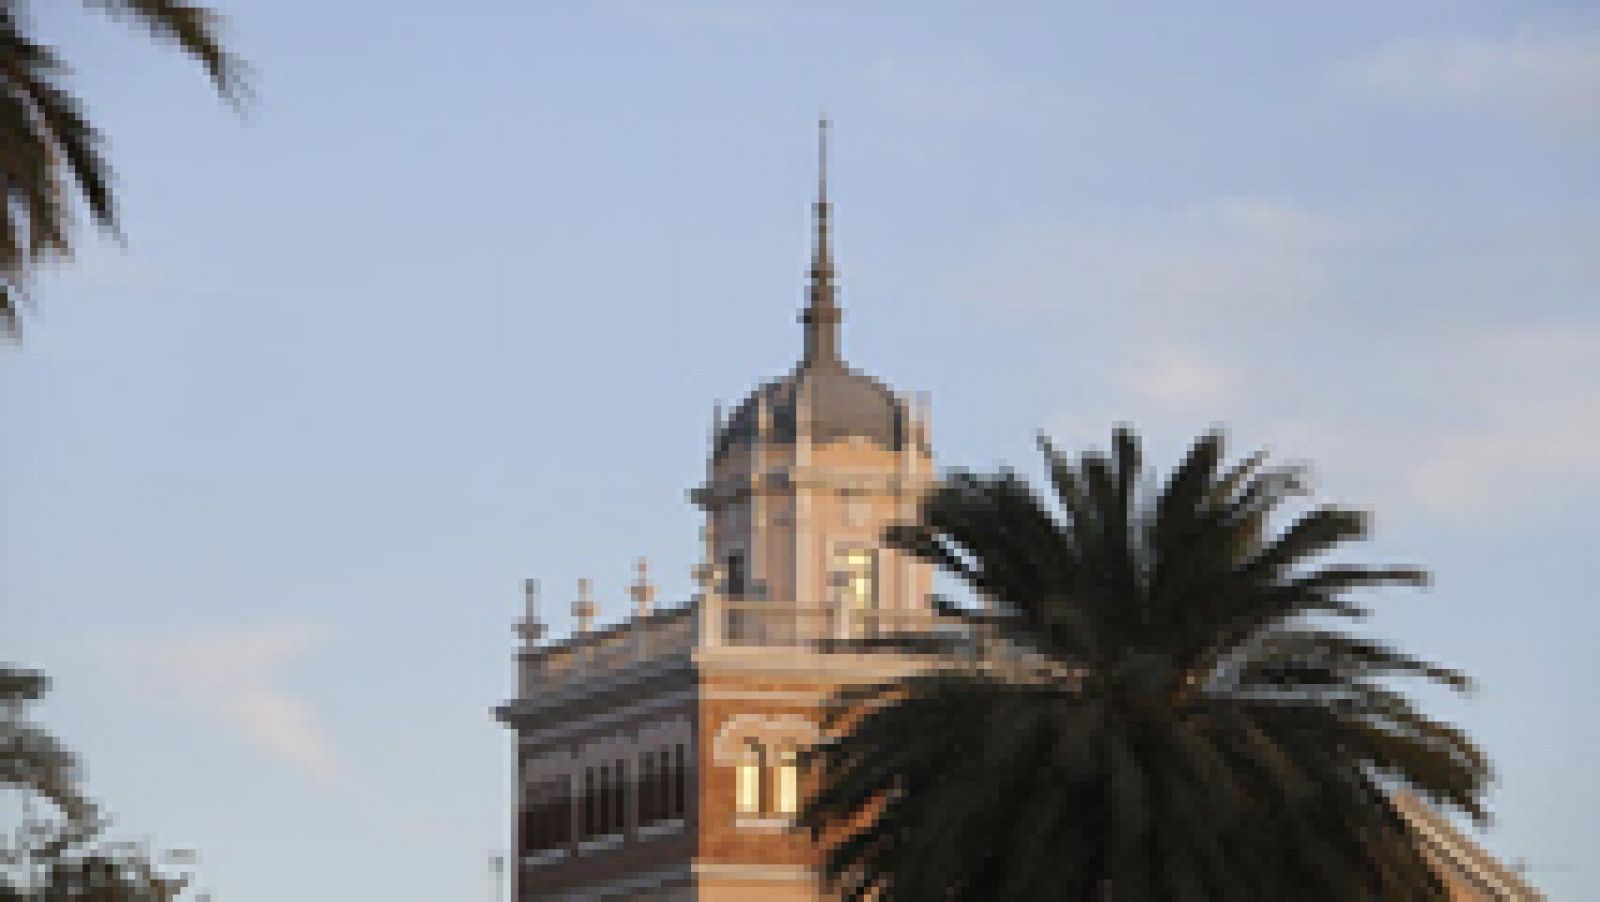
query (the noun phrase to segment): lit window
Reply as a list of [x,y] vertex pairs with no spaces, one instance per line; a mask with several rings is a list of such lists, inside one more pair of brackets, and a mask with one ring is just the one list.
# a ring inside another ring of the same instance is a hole
[[736,768],[736,811],[742,814],[756,814],[762,811],[762,750],[759,744],[752,740],[746,743]]
[[853,547],[840,549],[834,552],[830,576],[830,582],[835,593],[836,609],[851,632],[875,633],[877,628],[876,551],[870,548]]
[[781,755],[776,770],[776,813],[786,815],[795,815],[799,808],[799,779],[797,759],[794,751],[788,750]]

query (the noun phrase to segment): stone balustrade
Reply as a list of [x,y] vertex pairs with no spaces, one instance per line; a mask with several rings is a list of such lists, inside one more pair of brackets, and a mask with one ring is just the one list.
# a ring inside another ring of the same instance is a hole
[[[887,647],[914,635],[930,653],[960,656],[976,653],[983,638],[972,624],[928,610],[840,609],[836,607],[769,600],[718,599],[711,609],[717,612],[722,627],[712,644],[738,648],[768,647],[812,650],[817,652],[860,651],[878,642]],[[574,634],[559,641],[526,649],[521,655],[520,693],[523,698],[536,698],[586,680],[613,675],[672,657],[688,657],[703,640],[697,632],[697,605],[691,604],[629,619],[595,631]]]

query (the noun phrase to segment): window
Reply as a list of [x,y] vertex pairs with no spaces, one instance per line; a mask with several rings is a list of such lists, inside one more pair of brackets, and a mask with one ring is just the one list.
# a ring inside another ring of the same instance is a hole
[[735,803],[736,811],[741,814],[758,814],[763,810],[762,785],[763,779],[763,751],[760,745],[753,740],[747,740],[736,767],[736,796]]
[[683,817],[685,812],[686,783],[685,774],[685,750],[682,744],[669,747],[646,751],[640,758],[638,788],[639,822],[640,826]]
[[619,824],[618,812],[621,793],[617,778],[617,770],[614,764],[609,763],[601,766],[602,791],[601,798],[600,833],[605,836],[617,832]]
[[657,751],[651,750],[643,755],[640,762],[637,794],[638,818],[641,826],[651,824],[662,818],[665,805],[660,805],[660,780],[657,773],[659,759]]
[[567,776],[542,779],[530,786],[526,803],[522,812],[521,839],[525,853],[535,853],[565,847],[571,840],[571,788]]
[[590,839],[600,834],[599,817],[600,806],[598,769],[594,767],[587,767],[584,773],[584,788],[580,824],[580,839]]
[[668,817],[685,817],[687,809],[686,803],[687,791],[687,773],[686,750],[684,744],[679,744],[674,747],[669,781],[670,799],[668,806]]
[[611,820],[612,833],[621,833],[627,829],[627,816],[626,807],[628,785],[626,763],[625,759],[617,759],[613,765],[613,808]]
[[747,577],[743,552],[736,552],[729,553],[726,563],[726,595],[738,599],[747,593]]
[[835,550],[830,573],[830,584],[834,590],[837,608],[851,634],[859,631],[876,632],[878,597],[876,583],[876,551],[870,548],[848,547]]
[[787,750],[780,755],[776,769],[775,812],[782,815],[795,815],[799,809],[799,780],[797,756],[793,750]]

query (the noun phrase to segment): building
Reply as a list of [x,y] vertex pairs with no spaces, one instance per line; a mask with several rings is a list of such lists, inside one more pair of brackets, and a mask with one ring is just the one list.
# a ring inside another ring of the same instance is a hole
[[[801,359],[785,376],[760,386],[712,429],[706,479],[690,496],[704,512],[704,562],[697,572],[698,592],[687,605],[656,610],[642,561],[632,593],[635,610],[627,621],[596,630],[594,600],[582,582],[573,609],[577,631],[562,642],[546,643],[531,583],[518,660],[518,692],[497,714],[516,735],[516,768],[511,877],[513,899],[814,900],[823,897],[812,873],[818,850],[790,825],[801,797],[795,752],[818,739],[826,701],[841,687],[903,675],[930,663],[927,658],[903,651],[861,652],[858,640],[907,628],[931,634],[943,626],[927,602],[931,576],[925,564],[880,543],[885,526],[911,518],[934,477],[927,409],[843,362],[823,144]],[[972,632],[954,623],[953,642],[939,655],[974,651]]]
[[788,828],[800,794],[794,752],[818,738],[819,708],[840,685],[902,674],[919,663],[904,655],[829,651],[829,642],[930,621],[928,566],[879,543],[886,525],[911,516],[933,473],[926,409],[843,362],[824,166],[815,208],[815,245],[802,324],[802,359],[784,376],[761,386],[713,428],[706,480],[690,496],[704,512],[705,562],[696,574],[701,589],[689,605],[655,611],[642,563],[632,619],[603,630],[592,629],[594,606],[585,584],[573,609],[579,629],[565,642],[546,645],[531,601],[519,663],[519,695],[499,715],[517,734],[518,785],[525,788],[513,838],[522,866],[513,868],[514,898],[815,899],[812,847]]

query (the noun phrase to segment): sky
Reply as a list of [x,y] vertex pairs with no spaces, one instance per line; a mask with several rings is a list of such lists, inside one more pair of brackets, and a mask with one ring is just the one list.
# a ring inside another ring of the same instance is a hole
[[88,238],[78,259],[39,278],[21,346],[0,352],[0,653],[55,678],[39,717],[78,751],[119,835],[197,851],[199,883],[227,902],[379,898],[408,902],[490,897],[489,856],[507,843],[509,743],[490,711],[507,694],[521,579],[540,578],[559,634],[579,577],[593,577],[604,620],[623,615],[634,558],[646,555],[665,600],[687,597],[699,523],[685,493],[702,476],[712,408],[785,371],[798,355],[818,112],[834,120],[831,174],[847,359],[903,390],[929,392],[940,465],[1037,473],[1036,431],[1071,449],[1102,445],[1121,421],[1146,435],[1152,461],[1171,461],[1202,430],[1225,425],[1234,450],[1310,462],[1320,497],[1375,512],[1365,559],[1427,565],[1433,587],[1383,593],[1363,631],[1475,675],[1469,698],[1418,690],[1428,712],[1464,724],[1494,757],[1493,825],[1476,836],[1557,899],[1600,898],[1597,699],[1600,617],[1588,586],[1600,496],[1600,6],[1509,2],[1026,4],[600,0],[590,3],[224,0],[228,37],[254,68],[255,99],[241,116],[217,100],[193,64],[71,4],[36,4],[38,30],[61,47],[115,159],[127,241]]

